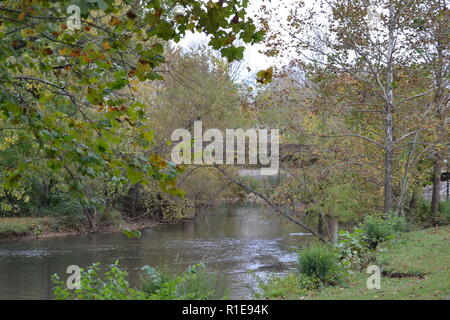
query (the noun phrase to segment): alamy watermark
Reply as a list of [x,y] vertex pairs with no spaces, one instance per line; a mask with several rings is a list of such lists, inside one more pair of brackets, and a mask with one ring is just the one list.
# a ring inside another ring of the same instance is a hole
[[376,289],[378,290],[381,289],[381,270],[379,266],[375,265],[371,265],[367,267],[366,273],[371,274],[366,281],[367,289],[371,290]]
[[66,21],[66,22],[68,29],[72,30],[76,30],[81,28],[81,11],[79,6],[75,5],[70,5],[67,9],[67,14],[69,15]]
[[[176,164],[205,164],[210,165],[214,164],[218,165],[225,164],[232,165],[236,164],[241,165],[256,165],[267,166],[260,168],[260,174],[268,176],[278,174],[279,166],[279,129],[248,129],[244,131],[243,129],[226,129],[224,134],[220,129],[209,129],[203,132],[202,121],[194,121],[193,137],[188,129],[178,129],[174,130],[171,136],[171,142],[178,142],[171,151],[171,160]],[[205,147],[205,142],[208,143]]]
[[[81,11],[79,6],[77,5],[70,5],[67,9],[67,13],[69,16],[67,20],[66,21],[67,26],[69,30],[76,30],[81,28]],[[100,10],[104,10],[108,7],[107,3],[103,0],[87,0],[88,2],[92,4],[96,4]]]
[[67,278],[66,285],[69,290],[81,289],[81,269],[79,266],[75,265],[71,265],[67,267],[66,273],[71,275]]

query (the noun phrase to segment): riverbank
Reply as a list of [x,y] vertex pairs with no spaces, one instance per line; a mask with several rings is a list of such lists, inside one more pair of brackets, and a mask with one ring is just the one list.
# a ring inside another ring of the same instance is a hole
[[155,226],[161,224],[166,224],[170,222],[157,222],[153,220],[143,218],[131,221],[123,222],[120,225],[111,223],[99,227],[93,232],[88,229],[73,230],[62,227],[58,221],[54,218],[46,217],[23,217],[21,218],[0,218],[0,241],[9,241],[51,238],[52,237],[62,237],[71,235],[91,233],[107,233],[118,232],[125,228],[133,230],[139,230]]
[[384,249],[377,251],[375,264],[381,267],[383,272],[381,279],[381,290],[368,290],[366,284],[367,279],[369,275],[364,272],[357,272],[350,275],[342,285],[333,287],[327,287],[318,291],[308,291],[301,288],[298,282],[298,277],[294,274],[290,274],[284,277],[275,278],[268,284],[264,286],[264,299],[329,299],[333,300],[346,299],[354,300],[359,299],[367,299],[371,300],[384,299],[394,300],[399,299],[405,300],[412,299],[447,299],[450,295],[450,226],[446,226],[405,233],[390,243]]

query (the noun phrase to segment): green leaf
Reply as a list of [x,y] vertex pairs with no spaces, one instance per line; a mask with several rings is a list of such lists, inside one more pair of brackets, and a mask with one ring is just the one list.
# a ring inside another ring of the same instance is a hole
[[136,184],[140,182],[143,178],[143,173],[132,168],[129,168],[127,171],[127,177],[132,184]]
[[222,55],[222,56],[226,57],[229,62],[236,61],[234,60],[239,60],[243,59],[245,47],[241,47],[236,47],[224,48],[220,50]]
[[129,239],[135,238],[140,239],[142,235],[140,231],[138,230],[132,230],[127,227],[126,227],[122,229],[122,233],[126,235]]

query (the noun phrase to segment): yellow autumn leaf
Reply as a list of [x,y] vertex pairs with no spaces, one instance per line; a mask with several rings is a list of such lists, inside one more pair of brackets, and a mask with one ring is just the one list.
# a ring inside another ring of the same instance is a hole
[[18,17],[18,20],[21,21],[25,19],[26,14],[23,10],[22,13],[21,11]]
[[69,54],[70,52],[68,48],[64,48],[60,50],[59,51],[60,55],[63,55],[64,56]]
[[109,24],[111,26],[116,26],[120,24],[121,22],[121,20],[114,16],[112,16],[110,21]]
[[111,47],[110,43],[106,41],[104,43],[103,41],[102,47],[106,50],[110,49]]

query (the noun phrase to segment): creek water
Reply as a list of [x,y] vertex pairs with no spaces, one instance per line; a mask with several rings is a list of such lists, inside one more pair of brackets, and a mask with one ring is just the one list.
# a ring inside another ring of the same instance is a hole
[[251,288],[255,288],[257,283],[255,276],[262,278],[272,274],[282,274],[293,268],[296,258],[296,251],[310,239],[298,226],[286,223],[268,209],[254,206],[236,206],[202,210],[197,216],[197,220],[176,224],[161,225],[143,230],[141,239],[129,239],[121,233],[97,234],[86,234],[52,238],[0,243],[0,299],[52,299],[52,284],[49,277],[56,272],[64,279],[68,276],[65,271],[69,265],[88,266],[95,262],[110,264],[117,260],[129,273],[129,281],[133,286],[137,286],[141,267],[145,265],[167,267],[175,271],[183,271],[190,265],[201,262],[205,263],[210,270],[218,272],[225,277],[230,290],[230,298],[239,299],[252,299]]

